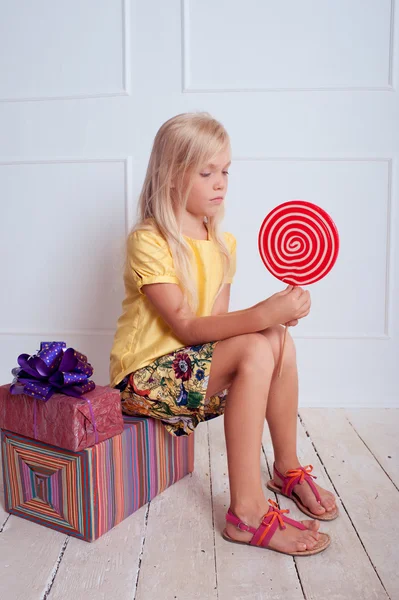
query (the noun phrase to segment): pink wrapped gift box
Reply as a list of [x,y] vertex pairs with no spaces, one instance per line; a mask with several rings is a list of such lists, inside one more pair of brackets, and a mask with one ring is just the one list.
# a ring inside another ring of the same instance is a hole
[[[123,421],[119,391],[106,386],[97,386],[91,391],[78,398],[56,393],[46,402],[34,398],[25,394],[11,395],[9,385],[0,386],[0,428],[65,449],[78,452],[121,433],[123,429]],[[90,401],[92,412],[88,403],[86,399]]]

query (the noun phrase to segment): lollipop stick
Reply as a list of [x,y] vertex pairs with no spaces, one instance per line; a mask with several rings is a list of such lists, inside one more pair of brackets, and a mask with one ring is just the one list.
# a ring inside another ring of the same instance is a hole
[[282,346],[279,360],[278,373],[278,377],[280,378],[282,373],[283,359],[284,352],[287,334],[288,327],[289,326],[285,325],[285,330],[284,332]]

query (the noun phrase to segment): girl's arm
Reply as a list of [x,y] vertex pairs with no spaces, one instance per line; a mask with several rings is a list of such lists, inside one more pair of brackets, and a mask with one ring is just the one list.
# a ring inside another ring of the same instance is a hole
[[212,315],[216,315],[225,314],[229,312],[230,293],[231,283],[225,283],[222,288],[220,293],[216,300],[212,309]]
[[229,313],[200,317],[194,315],[186,302],[183,302],[183,295],[179,285],[170,283],[156,283],[142,286],[142,290],[157,311],[184,345],[193,345],[218,340],[226,339],[238,335],[260,331],[273,324],[265,316],[265,311],[260,310],[259,305],[242,310]]

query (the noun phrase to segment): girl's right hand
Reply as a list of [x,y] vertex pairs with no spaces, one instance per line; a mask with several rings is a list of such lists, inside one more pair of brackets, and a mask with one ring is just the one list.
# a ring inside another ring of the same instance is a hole
[[300,319],[308,315],[310,311],[311,302],[309,292],[301,288],[288,285],[286,289],[271,296],[257,305],[262,320],[269,326],[284,324]]

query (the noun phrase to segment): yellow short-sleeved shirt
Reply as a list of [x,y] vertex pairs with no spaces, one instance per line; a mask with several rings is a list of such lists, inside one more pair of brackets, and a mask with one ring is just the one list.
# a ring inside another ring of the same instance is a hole
[[[157,358],[184,346],[182,340],[178,339],[170,328],[153,307],[141,289],[143,285],[154,283],[180,283],[174,269],[173,259],[166,240],[160,235],[152,231],[138,230],[129,235],[127,249],[127,260],[124,274],[125,298],[122,304],[122,314],[118,320],[110,360],[110,385],[115,386],[128,374],[150,363]],[[210,316],[216,295],[223,275],[223,262],[217,246],[213,240],[197,240],[184,236],[193,251],[193,271],[196,275],[199,302],[197,316]],[[225,232],[224,237],[231,256],[231,264],[229,272],[223,281],[231,284],[236,271],[236,239],[231,233]]]

